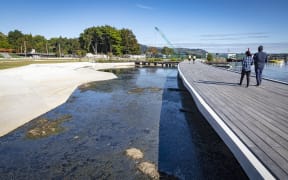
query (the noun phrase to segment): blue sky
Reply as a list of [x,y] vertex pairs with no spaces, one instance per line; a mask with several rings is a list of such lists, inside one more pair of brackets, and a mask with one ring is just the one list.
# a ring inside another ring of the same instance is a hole
[[1,5],[0,32],[6,34],[12,30],[17,29],[25,33],[30,33],[33,35],[42,35],[48,38],[61,36],[70,38],[77,37],[88,27],[106,25],[110,25],[118,29],[125,28],[131,29],[134,33],[139,43],[154,46],[169,46],[155,30],[156,25],[166,36],[175,47],[200,48],[213,52],[243,52],[248,48],[255,52],[259,44],[264,45],[264,49],[268,52],[283,52],[288,53],[288,0],[175,0],[2,0]]

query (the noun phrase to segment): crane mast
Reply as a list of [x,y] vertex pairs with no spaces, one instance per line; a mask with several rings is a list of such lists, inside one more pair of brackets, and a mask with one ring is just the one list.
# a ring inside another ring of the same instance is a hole
[[175,47],[173,45],[167,38],[161,30],[157,27],[155,27],[155,29],[162,37],[167,43],[168,44],[175,50]]

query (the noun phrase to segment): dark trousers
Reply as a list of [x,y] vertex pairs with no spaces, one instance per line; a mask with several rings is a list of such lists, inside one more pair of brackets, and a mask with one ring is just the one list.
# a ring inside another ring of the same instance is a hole
[[257,86],[261,85],[262,78],[262,74],[263,68],[255,68],[255,72],[256,76]]
[[242,82],[245,75],[246,75],[247,80],[247,84],[246,87],[250,86],[249,85],[250,79],[250,75],[251,71],[248,71],[242,70],[241,75],[240,81],[240,85],[242,85]]

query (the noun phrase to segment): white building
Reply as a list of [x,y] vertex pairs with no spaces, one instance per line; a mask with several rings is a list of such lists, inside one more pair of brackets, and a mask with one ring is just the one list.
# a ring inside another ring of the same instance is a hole
[[228,59],[236,59],[236,53],[228,53],[227,56]]
[[100,59],[109,59],[108,55],[102,54],[97,54],[87,53],[86,56],[87,58]]

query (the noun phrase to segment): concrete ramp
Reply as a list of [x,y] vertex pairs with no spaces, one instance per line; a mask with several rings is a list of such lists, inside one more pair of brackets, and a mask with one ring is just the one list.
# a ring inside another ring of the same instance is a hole
[[3,56],[3,58],[11,58],[11,56],[7,53],[0,53],[1,56]]

